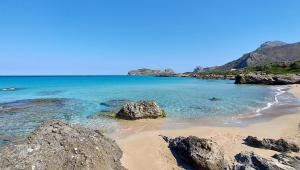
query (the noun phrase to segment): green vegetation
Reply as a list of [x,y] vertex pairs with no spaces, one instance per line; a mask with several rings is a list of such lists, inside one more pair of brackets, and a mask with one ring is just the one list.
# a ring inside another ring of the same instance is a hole
[[241,69],[235,70],[210,70],[198,72],[193,72],[192,74],[199,76],[212,75],[230,75],[245,74],[253,72],[259,72],[269,74],[296,74],[296,73],[300,74],[300,61],[295,61],[297,62],[287,62],[273,63],[262,66],[253,67],[249,67]]
[[263,72],[269,74],[291,74],[300,73],[300,61],[295,61],[297,62],[283,63],[276,63],[268,64],[263,66],[253,67],[243,69],[243,71],[248,72],[258,72],[256,71]]

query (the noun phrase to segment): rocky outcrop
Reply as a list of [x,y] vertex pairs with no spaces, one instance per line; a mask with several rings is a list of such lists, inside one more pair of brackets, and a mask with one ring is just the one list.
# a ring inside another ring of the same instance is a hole
[[245,74],[237,75],[235,78],[235,84],[256,84],[275,85],[281,85],[296,84],[300,84],[300,76],[298,75],[281,75],[263,74],[257,74],[251,73],[249,74]]
[[169,147],[173,153],[175,153],[179,158],[192,165],[195,169],[202,170],[220,170],[225,169],[228,167],[227,163],[224,158],[224,153],[222,148],[216,143],[209,139],[205,139],[196,137],[195,136],[183,137],[178,137],[173,139],[163,136],[164,140],[165,140],[169,143]]
[[277,151],[282,152],[287,152],[291,151],[295,152],[299,152],[299,148],[296,144],[292,143],[289,142],[283,139],[276,140],[274,139],[265,139],[259,140],[257,137],[249,136],[244,140],[247,145],[254,147],[268,149]]
[[120,159],[122,156],[122,152],[115,142],[105,137],[100,132],[77,126],[71,126],[59,121],[46,121],[29,136],[25,144],[13,145],[6,146],[0,153],[0,169],[119,169],[126,169],[121,166]]
[[277,162],[273,160],[264,158],[257,155],[252,152],[241,152],[235,156],[236,161],[233,169],[236,170],[250,170],[254,169],[259,170],[295,170],[295,169],[289,166],[284,165]]
[[147,118],[154,118],[165,117],[166,115],[165,111],[161,109],[157,103],[152,101],[142,101],[138,102],[132,102],[126,103],[116,115],[117,118],[125,119],[129,120],[133,120]]

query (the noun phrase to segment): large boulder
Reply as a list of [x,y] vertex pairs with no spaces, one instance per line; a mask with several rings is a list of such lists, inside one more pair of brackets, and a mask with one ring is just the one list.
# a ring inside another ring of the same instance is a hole
[[300,84],[300,76],[298,75],[281,75],[263,74],[257,74],[251,73],[249,74],[241,74],[236,76],[235,79],[235,84],[256,84],[275,85],[281,85],[296,84]]
[[212,141],[213,140],[200,138],[194,136],[191,136],[187,137],[179,137],[172,139],[166,138],[168,137],[163,137],[165,140],[169,142],[169,147],[171,150],[173,152],[183,160],[188,163],[192,165],[195,169],[202,170],[218,170],[225,169],[229,166],[228,165],[224,158],[224,152],[222,148],[217,143]]
[[106,138],[101,132],[77,126],[71,126],[60,121],[46,121],[29,136],[25,144],[11,145],[6,146],[0,153],[0,169],[106,169],[126,169],[121,166],[120,159],[122,156],[122,152],[116,143],[113,140]]
[[255,154],[252,152],[241,152],[235,156],[236,161],[233,169],[236,170],[254,170],[252,169],[259,170],[295,170],[295,169],[289,166],[284,165],[278,162],[271,159],[267,159]]
[[299,152],[299,147],[295,144],[287,141],[283,139],[277,139],[279,140],[271,139],[265,139],[259,140],[257,137],[249,136],[245,139],[244,138],[245,143],[250,146],[260,148],[268,149],[277,151],[282,152],[287,152],[291,151],[295,152]]
[[126,103],[116,115],[117,118],[125,119],[129,120],[133,120],[147,118],[154,118],[164,117],[166,116],[165,111],[161,109],[157,103],[153,101],[142,101],[138,102],[132,102]]

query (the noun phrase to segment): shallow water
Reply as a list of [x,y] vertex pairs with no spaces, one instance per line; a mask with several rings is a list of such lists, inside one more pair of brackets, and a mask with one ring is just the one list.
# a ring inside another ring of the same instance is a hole
[[[162,77],[140,76],[51,76],[49,77],[0,77],[0,89],[16,88],[15,91],[0,90],[0,103],[14,102],[20,100],[46,98],[61,98],[69,100],[58,108],[56,105],[46,105],[42,107],[32,107],[9,113],[0,113],[0,143],[6,143],[10,140],[2,140],[11,136],[18,136],[33,131],[36,126],[42,121],[50,119],[60,119],[72,123],[79,123],[85,126],[92,127],[104,127],[112,129],[117,128],[117,122],[107,119],[99,117],[93,117],[97,112],[110,110],[108,103],[115,107],[115,101],[122,101],[155,100],[168,114],[168,118],[185,121],[220,116],[229,116],[234,117],[244,113],[256,115],[261,115],[259,114],[273,105],[296,99],[290,95],[284,95],[284,90],[280,88],[276,87],[253,85],[236,85],[230,80],[203,80],[191,78]],[[214,97],[218,99],[217,101],[208,100]],[[279,96],[283,96],[281,100]],[[221,123],[229,123],[225,121]]]

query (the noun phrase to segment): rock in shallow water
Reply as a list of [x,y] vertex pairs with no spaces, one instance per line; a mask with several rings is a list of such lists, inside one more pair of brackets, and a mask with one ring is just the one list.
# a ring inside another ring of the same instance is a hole
[[28,137],[27,143],[23,144],[6,146],[1,152],[0,157],[0,169],[119,169],[126,169],[121,166],[120,159],[122,156],[122,152],[116,143],[110,139],[109,139],[104,136],[100,132],[77,126],[71,126],[60,121],[46,121]]
[[194,136],[190,136],[188,137],[179,137],[172,139],[166,137],[162,137],[165,138],[163,139],[169,142],[169,147],[171,150],[173,152],[183,160],[188,163],[192,165],[195,169],[202,170],[218,170],[229,169],[226,161],[224,158],[224,153],[222,148],[217,143],[212,141],[213,140],[200,138]]
[[158,105],[158,104],[152,101],[142,101],[138,102],[132,102],[126,103],[116,115],[117,118],[132,120],[147,118],[154,118],[165,117],[166,115],[164,111]]
[[299,152],[299,147],[295,144],[287,141],[283,139],[276,140],[274,139],[265,139],[259,140],[257,137],[249,136],[244,140],[246,144],[253,147],[269,149],[281,152],[287,152],[291,151],[295,152]]

